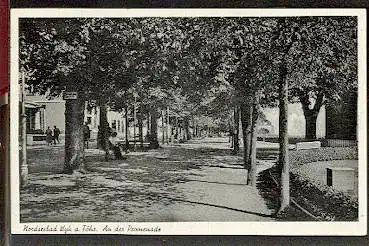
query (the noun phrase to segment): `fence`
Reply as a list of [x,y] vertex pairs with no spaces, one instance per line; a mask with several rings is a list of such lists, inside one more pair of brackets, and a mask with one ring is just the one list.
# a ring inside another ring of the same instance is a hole
[[322,142],[322,146],[325,147],[346,147],[357,146],[357,140],[338,139],[323,139]]

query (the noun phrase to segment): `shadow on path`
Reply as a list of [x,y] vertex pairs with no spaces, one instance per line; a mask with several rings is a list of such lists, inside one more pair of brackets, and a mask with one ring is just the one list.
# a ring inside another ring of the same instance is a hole
[[271,215],[265,214],[251,211],[243,210],[229,207],[220,205],[213,204],[200,202],[192,201],[181,199],[174,198],[161,196],[163,198],[169,199],[170,200],[184,202],[194,204],[209,206],[214,207],[230,210],[245,213],[255,215],[262,217],[267,217],[269,218],[273,216]]
[[[233,167],[229,166],[213,165],[201,164],[202,167],[211,167],[216,168],[231,169],[238,169],[245,170],[245,168],[241,167]],[[233,164],[231,165],[238,166],[244,166],[241,164]]]
[[217,184],[232,185],[239,185],[244,186],[248,184],[243,183],[230,183],[222,182],[210,181],[200,180],[190,179],[186,179],[186,181],[192,181],[196,182],[211,183]]
[[266,202],[267,207],[272,210],[275,211],[279,208],[279,197],[275,194],[279,194],[279,189],[271,178],[269,174],[269,169],[268,169],[259,173],[257,180],[257,188],[259,191],[259,193],[263,198]]

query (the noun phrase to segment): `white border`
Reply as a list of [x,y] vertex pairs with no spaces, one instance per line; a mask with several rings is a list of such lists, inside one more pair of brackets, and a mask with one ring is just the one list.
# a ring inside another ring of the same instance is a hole
[[[74,227],[79,227],[83,225],[94,225],[98,230],[97,234],[106,234],[101,231],[105,225],[120,225],[125,227],[129,225],[144,226],[160,226],[162,231],[154,233],[126,233],[124,234],[185,235],[208,235],[212,234],[227,235],[365,235],[367,230],[367,131],[366,66],[366,9],[361,9],[12,9],[10,17],[11,58],[10,107],[11,111],[10,124],[10,139],[11,201],[11,232],[15,234],[63,234],[63,232],[28,232],[21,229],[26,225],[54,226],[67,225]],[[249,17],[294,16],[358,16],[358,64],[359,74],[358,120],[359,164],[359,222],[354,222],[182,222],[160,223],[20,223],[19,182],[18,124],[19,120],[18,105],[19,90],[18,57],[18,18],[35,17],[118,17],[229,17],[238,16]],[[72,234],[89,234],[80,231]],[[113,231],[107,234],[121,234]]]

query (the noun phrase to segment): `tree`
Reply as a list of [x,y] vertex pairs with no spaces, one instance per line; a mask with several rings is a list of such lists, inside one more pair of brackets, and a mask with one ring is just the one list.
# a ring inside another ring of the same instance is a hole
[[289,84],[287,78],[289,73],[288,66],[288,62],[289,54],[297,38],[297,31],[300,26],[297,21],[286,18],[277,18],[275,30],[271,45],[275,51],[275,63],[278,69],[279,105],[279,141],[280,145],[278,167],[280,174],[280,207],[278,212],[284,211],[290,204],[290,177],[289,173],[290,169],[288,152],[289,148],[288,135],[288,102],[289,104],[288,96]]
[[[302,106],[306,122],[306,139],[316,139],[316,121],[321,108],[327,101],[340,101],[342,97],[351,91],[357,90],[357,38],[356,34],[357,28],[356,19],[353,17],[308,17],[299,19],[300,27],[298,33],[299,39],[292,51],[290,59],[294,61],[289,79],[291,85],[290,92],[292,99],[296,97]],[[298,84],[293,82],[298,80]]]
[[28,79],[28,83],[32,91],[42,94],[46,94],[50,97],[59,95],[64,91],[74,91],[78,93],[78,98],[73,100],[67,100],[66,105],[66,130],[65,165],[64,171],[69,173],[74,169],[84,169],[83,162],[84,156],[83,152],[84,148],[82,127],[83,123],[84,101],[85,97],[84,92],[84,88],[86,84],[83,75],[80,71],[80,67],[84,62],[85,57],[84,53],[89,36],[86,30],[88,29],[88,22],[80,19],[70,20],[53,19],[49,20],[34,20],[24,19],[20,24],[20,31],[21,35],[20,42],[20,56],[22,65],[27,72]]
[[239,126],[240,118],[240,112],[239,105],[235,105],[234,108],[234,124],[233,141],[233,152],[238,154],[240,146],[239,143],[239,134],[240,124]]
[[[102,112],[105,112],[104,107],[111,103],[112,95],[127,88],[127,83],[117,82],[127,76],[127,68],[119,64],[130,54],[126,54],[127,49],[120,49],[123,37],[115,34],[119,31],[127,27],[127,23],[123,22],[118,25],[110,19],[61,19],[39,20],[25,20],[21,24],[21,58],[28,72],[30,85],[32,90],[41,94],[46,94],[50,97],[57,96],[66,91],[78,92],[78,98],[73,100],[66,100],[66,131],[65,172],[70,173],[77,169],[84,169],[84,150],[82,128],[85,101],[94,101],[103,108]],[[107,128],[102,119],[102,128],[105,143],[107,142]],[[106,156],[108,152],[105,144]],[[126,38],[129,33],[124,33]]]
[[[260,96],[265,90],[270,80],[270,70],[271,63],[269,58],[270,50],[270,40],[272,27],[273,27],[271,19],[236,18],[223,21],[227,23],[221,33],[221,42],[220,47],[223,47],[222,57],[219,71],[224,79],[233,87],[233,103],[240,108],[244,147],[244,165],[248,172],[248,183],[255,186],[256,184],[256,151],[257,129],[259,110],[259,100],[265,98]],[[265,103],[265,99],[260,103]],[[233,146],[237,146],[236,142]]]

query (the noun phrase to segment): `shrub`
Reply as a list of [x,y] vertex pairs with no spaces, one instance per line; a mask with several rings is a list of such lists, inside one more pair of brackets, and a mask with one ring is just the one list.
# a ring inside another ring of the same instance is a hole
[[358,202],[354,199],[346,195],[342,192],[325,185],[313,182],[297,173],[291,172],[290,180],[291,186],[291,194],[297,201],[299,203],[314,214],[324,220],[347,221],[356,221],[358,218]]
[[[294,169],[295,167],[313,162],[335,160],[358,160],[358,152],[357,147],[325,147],[323,148],[306,150],[290,151],[289,154],[291,168],[290,177],[290,193],[297,203],[320,219],[327,221],[356,221],[358,218],[358,204],[357,200],[333,188],[317,182],[312,182],[309,178],[304,176],[298,172],[298,168]],[[277,177],[276,169],[272,168],[275,177]]]
[[324,147],[324,148],[304,150],[294,151],[289,152],[290,163],[291,167],[295,167],[301,165],[313,162],[323,161],[336,160],[358,160],[358,152],[357,147]]

